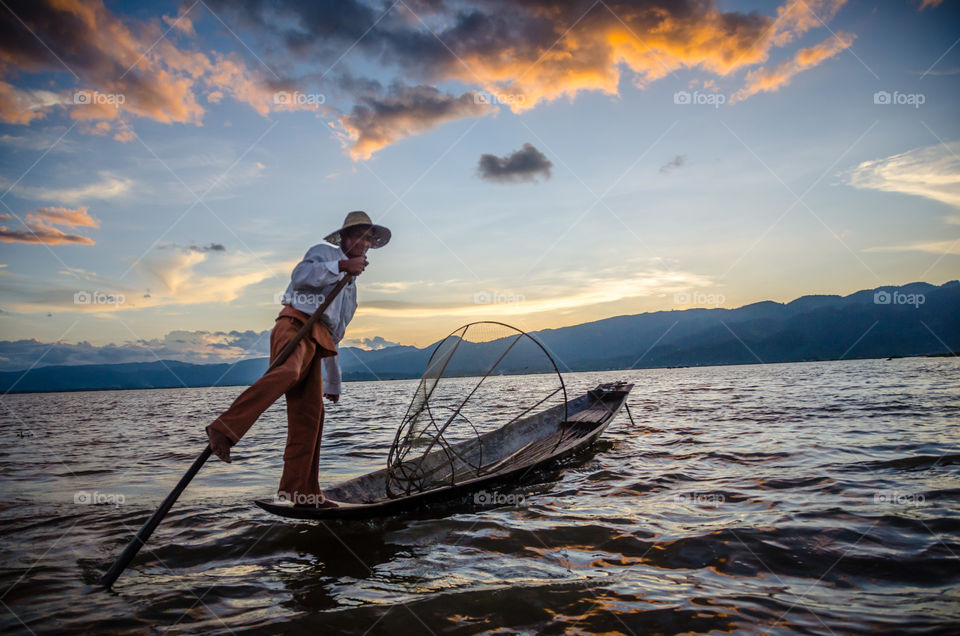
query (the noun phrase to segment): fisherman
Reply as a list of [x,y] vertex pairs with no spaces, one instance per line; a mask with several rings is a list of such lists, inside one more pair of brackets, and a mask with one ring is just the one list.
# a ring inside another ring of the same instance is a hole
[[[318,464],[324,417],[323,397],[336,404],[341,394],[341,372],[337,347],[357,307],[355,280],[351,280],[333,300],[313,327],[311,333],[300,341],[294,351],[283,363],[269,371],[247,389],[206,429],[211,450],[222,461],[231,462],[230,447],[237,443],[264,411],[282,395],[286,395],[288,424],[283,470],[277,498],[296,505],[321,508],[336,507],[336,503],[325,499],[318,483]],[[353,211],[347,215],[342,227],[325,238],[326,242],[311,247],[292,273],[291,280],[282,298],[283,308],[276,320],[270,339],[270,360],[274,360],[344,276],[361,274],[368,264],[367,249],[384,247],[392,235],[387,228],[374,224],[364,211]]]

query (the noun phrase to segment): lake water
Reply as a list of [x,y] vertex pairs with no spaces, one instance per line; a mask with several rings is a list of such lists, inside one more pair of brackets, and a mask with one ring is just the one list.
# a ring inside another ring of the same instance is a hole
[[[0,628],[6,633],[76,632],[433,633],[777,633],[960,633],[960,363],[954,357],[581,373],[565,376],[568,393],[576,396],[599,383],[623,378],[636,384],[629,401],[635,424],[622,412],[591,451],[500,495],[512,495],[518,505],[464,508],[370,521],[317,523],[278,519],[253,506],[252,499],[273,496],[279,479],[286,423],[283,400],[270,409],[235,450],[232,466],[211,459],[109,594],[94,584],[204,446],[203,427],[238,395],[240,387],[6,395],[0,413],[2,496],[0,500]],[[381,467],[417,382],[347,383],[341,403],[328,409],[321,466],[321,486]],[[512,381],[533,392],[550,378],[526,375]]]

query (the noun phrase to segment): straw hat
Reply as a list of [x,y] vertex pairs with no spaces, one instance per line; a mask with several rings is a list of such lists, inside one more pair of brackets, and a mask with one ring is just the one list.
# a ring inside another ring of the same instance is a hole
[[382,247],[388,243],[391,237],[391,231],[385,227],[374,224],[368,215],[362,211],[353,211],[348,213],[341,228],[327,236],[324,240],[335,245],[340,245],[342,241],[341,232],[349,227],[358,226],[370,226],[371,230],[370,235],[371,248],[377,248]]

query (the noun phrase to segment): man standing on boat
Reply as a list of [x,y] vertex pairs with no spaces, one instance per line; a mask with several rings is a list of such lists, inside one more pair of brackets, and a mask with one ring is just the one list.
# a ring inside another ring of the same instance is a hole
[[[268,407],[282,395],[286,395],[288,427],[283,469],[278,496],[297,505],[336,507],[335,503],[324,499],[318,483],[318,465],[324,417],[323,396],[335,404],[340,396],[341,373],[337,346],[357,308],[355,281],[350,281],[333,300],[315,324],[309,336],[302,339],[295,350],[283,363],[269,371],[247,389],[206,429],[211,449],[222,461],[231,462],[230,450]],[[270,357],[272,361],[322,303],[328,294],[345,275],[361,275],[367,265],[366,253],[369,249],[383,247],[392,235],[387,228],[374,224],[365,212],[355,211],[348,214],[341,228],[326,237],[325,242],[310,248],[301,262],[295,267],[282,300],[284,306],[271,333]]]

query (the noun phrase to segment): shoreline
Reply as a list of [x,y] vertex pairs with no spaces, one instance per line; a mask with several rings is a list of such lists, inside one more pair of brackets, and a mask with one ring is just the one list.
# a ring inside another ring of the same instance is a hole
[[[910,355],[874,356],[805,360],[793,360],[770,362],[752,362],[694,365],[661,366],[601,369],[589,369],[561,372],[561,374],[654,370],[721,367],[730,366],[758,366],[780,364],[791,364],[869,360],[888,360],[923,358],[960,358],[960,352]],[[135,387],[83,388],[44,391],[32,390],[24,391],[10,390],[1,395],[19,395],[111,391],[146,391],[206,388],[247,387],[251,384],[197,384],[184,386]],[[369,379],[344,379],[343,383],[408,381],[420,379],[421,375],[408,377],[392,377]],[[518,373],[505,375],[544,375],[544,373]],[[480,377],[478,376],[464,375],[451,377]],[[76,365],[81,367],[86,365]]]

